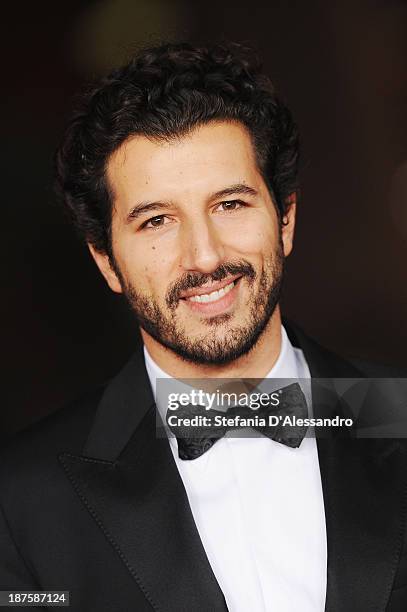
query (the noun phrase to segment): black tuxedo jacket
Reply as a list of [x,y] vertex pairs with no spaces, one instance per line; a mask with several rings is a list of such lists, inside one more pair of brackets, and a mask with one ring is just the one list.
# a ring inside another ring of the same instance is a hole
[[[156,438],[154,401],[140,350],[117,376],[106,387],[48,418],[18,437],[2,454],[0,465],[0,590],[70,590],[72,611],[91,612],[225,612],[227,608],[224,597],[211,569],[194,523],[187,497],[167,440]],[[328,555],[326,612],[407,612],[407,556],[406,533],[407,497],[407,456],[404,441],[363,439],[335,438],[317,440],[326,516]],[[291,342],[303,350],[313,377],[358,377],[370,375],[321,348],[297,330],[288,330]]]

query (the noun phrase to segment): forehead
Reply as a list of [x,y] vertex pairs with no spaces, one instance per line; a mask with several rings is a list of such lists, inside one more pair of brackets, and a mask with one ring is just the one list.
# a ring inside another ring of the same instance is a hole
[[107,166],[107,177],[113,192],[115,201],[126,203],[129,198],[181,198],[186,195],[212,192],[234,183],[247,183],[258,187],[262,181],[257,166],[251,138],[246,128],[239,123],[225,122],[213,122],[196,128],[186,136],[175,138],[168,142],[149,139],[144,136],[135,136],[128,139],[111,157]]

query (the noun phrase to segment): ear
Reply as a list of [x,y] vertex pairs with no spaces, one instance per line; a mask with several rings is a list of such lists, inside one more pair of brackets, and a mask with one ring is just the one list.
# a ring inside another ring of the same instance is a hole
[[297,195],[294,191],[286,200],[286,211],[282,219],[282,239],[284,250],[284,254],[286,258],[291,252],[293,247],[296,211]]
[[95,250],[95,249],[92,245],[88,243],[88,247],[92,256],[98,267],[112,291],[118,293],[122,293],[122,288],[119,280],[116,274],[111,265],[108,255]]

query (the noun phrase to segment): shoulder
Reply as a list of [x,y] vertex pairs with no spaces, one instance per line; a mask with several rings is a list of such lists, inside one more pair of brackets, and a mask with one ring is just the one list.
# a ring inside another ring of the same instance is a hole
[[358,358],[349,358],[348,361],[360,371],[366,378],[407,378],[407,369],[397,366],[361,360]]
[[316,378],[407,378],[407,370],[396,366],[384,365],[359,359],[352,357],[344,357],[335,353],[318,343],[307,335],[302,329],[292,322],[284,320],[284,325],[292,346],[302,350],[311,371],[311,375]]
[[[63,408],[55,412],[14,436],[0,452],[0,514],[4,516],[9,530],[14,533],[13,538],[19,537],[21,528],[26,533],[35,533],[40,529],[50,529],[58,519],[57,513],[64,509],[65,514],[70,512],[71,487],[61,467],[59,458],[62,452],[80,453],[89,433],[100,398],[103,393],[103,387],[90,392]],[[0,528],[0,541],[4,533],[4,524]]]
[[57,458],[58,454],[64,452],[78,453],[85,443],[99,403],[106,386],[101,386],[81,396],[73,402],[54,412],[15,435],[6,444],[0,453],[0,484],[11,473],[14,477],[20,473],[44,467]]

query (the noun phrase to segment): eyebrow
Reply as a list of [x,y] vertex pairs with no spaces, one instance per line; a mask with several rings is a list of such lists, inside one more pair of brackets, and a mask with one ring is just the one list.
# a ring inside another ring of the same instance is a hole
[[[173,203],[162,201],[156,201],[154,202],[140,202],[132,207],[126,217],[126,222],[130,223],[134,220],[147,213],[173,208]],[[248,195],[253,197],[259,195],[256,189],[242,183],[238,183],[227,187],[210,195],[209,200],[210,201],[234,195]]]

